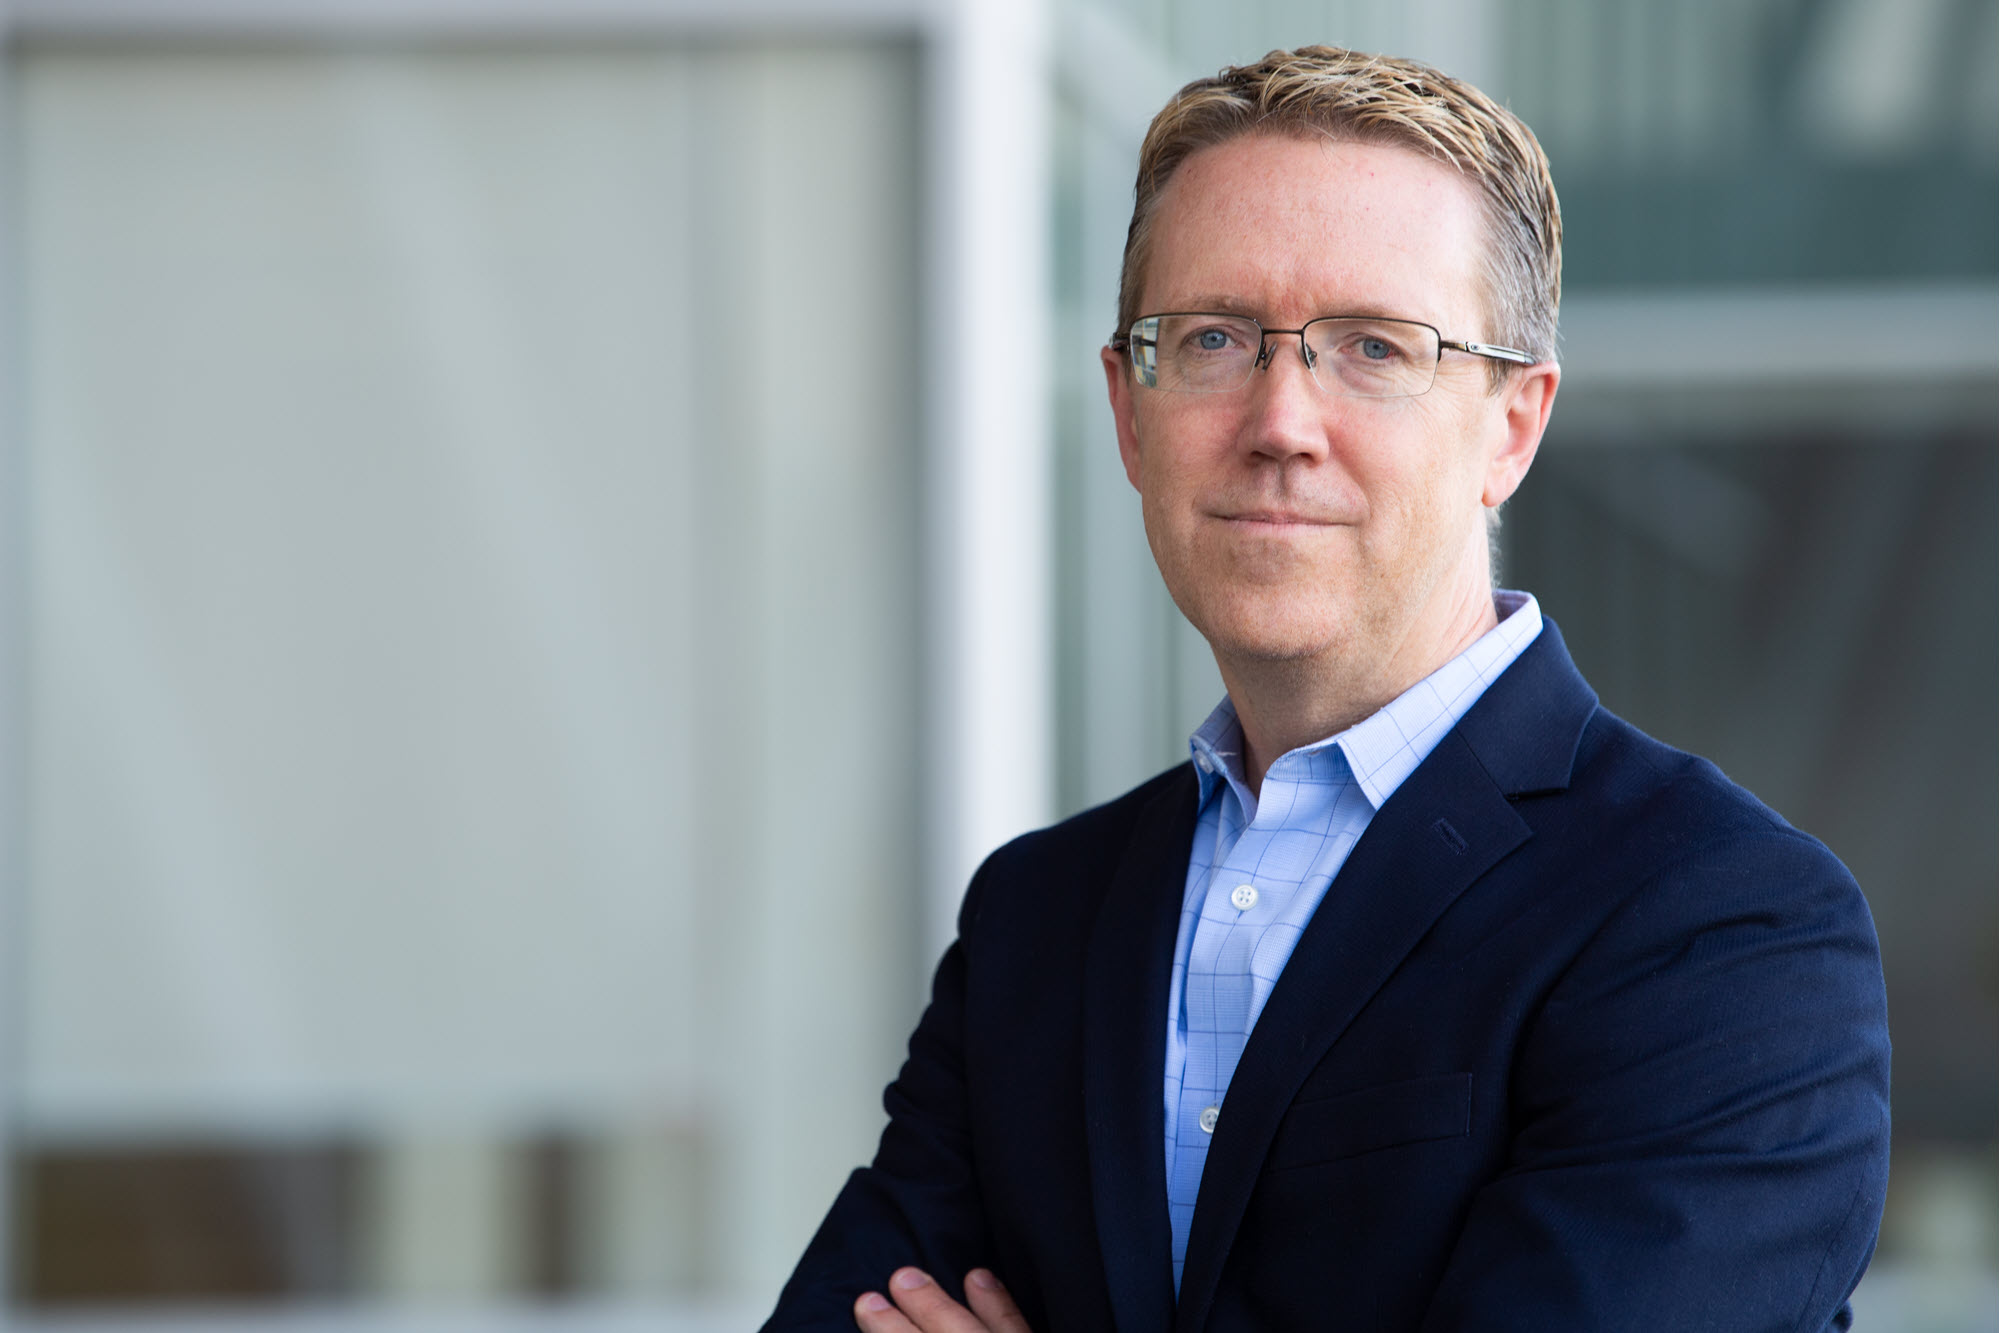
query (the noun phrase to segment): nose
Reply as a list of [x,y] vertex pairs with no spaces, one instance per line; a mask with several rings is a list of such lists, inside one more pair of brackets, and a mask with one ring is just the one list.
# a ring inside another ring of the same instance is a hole
[[1247,406],[1244,441],[1251,452],[1283,461],[1295,458],[1322,458],[1328,451],[1327,433],[1332,398],[1319,387],[1309,368],[1310,351],[1298,335],[1268,337],[1257,362],[1258,370],[1246,388]]

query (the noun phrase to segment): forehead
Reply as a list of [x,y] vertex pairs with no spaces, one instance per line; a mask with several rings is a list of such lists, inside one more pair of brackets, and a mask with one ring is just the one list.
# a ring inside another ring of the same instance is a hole
[[1152,223],[1142,310],[1239,309],[1271,325],[1339,313],[1376,313],[1424,320],[1440,327],[1448,337],[1483,336],[1479,277],[1485,236],[1478,195],[1471,183],[1449,167],[1401,147],[1255,134],[1203,149],[1185,160],[1163,190]]

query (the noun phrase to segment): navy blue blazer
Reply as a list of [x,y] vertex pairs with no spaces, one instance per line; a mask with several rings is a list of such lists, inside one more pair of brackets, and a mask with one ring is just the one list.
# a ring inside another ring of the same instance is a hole
[[1172,1288],[1163,1155],[1163,1067],[1169,973],[1196,811],[1196,778],[1184,764],[1113,802],[1004,846],[976,874],[904,1067],[884,1097],[890,1118],[873,1165],[853,1173],[785,1289],[767,1329],[852,1329],[851,1302],[903,1264],[920,1264],[952,1291],[980,1264],[1002,1277],[1036,1333],[1261,1330],[1813,1330],[1848,1326],[1846,1300],[1872,1252],[1887,1180],[1889,1039],[1877,944],[1863,896],[1838,860],[1702,761],[1655,742],[1600,707],[1551,624],[1378,812],[1310,923],[1255,1027],[1228,1090],[1202,1179],[1178,1301]]

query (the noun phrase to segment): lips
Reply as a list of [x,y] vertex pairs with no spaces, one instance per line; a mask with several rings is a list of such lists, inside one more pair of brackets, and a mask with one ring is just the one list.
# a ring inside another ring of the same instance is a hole
[[1221,511],[1214,516],[1232,522],[1277,526],[1333,526],[1339,520],[1323,515],[1284,509],[1250,509],[1238,511]]

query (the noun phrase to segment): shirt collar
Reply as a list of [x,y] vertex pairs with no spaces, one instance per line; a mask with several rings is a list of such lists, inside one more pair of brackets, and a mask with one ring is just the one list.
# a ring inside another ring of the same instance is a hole
[[[1543,622],[1536,599],[1526,592],[1498,589],[1492,594],[1499,623],[1467,648],[1379,710],[1340,733],[1288,752],[1272,765],[1330,746],[1338,746],[1370,804],[1378,810],[1492,682],[1540,632]],[[1240,722],[1232,701],[1226,695],[1189,739],[1198,780],[1197,809],[1204,808],[1219,786],[1226,782],[1247,813],[1256,809],[1243,764],[1243,741]]]
[[1242,760],[1243,742],[1240,724],[1232,701],[1226,694],[1190,738],[1190,748],[1199,783],[1198,808],[1205,806],[1217,787],[1226,781],[1247,797],[1247,780]]

